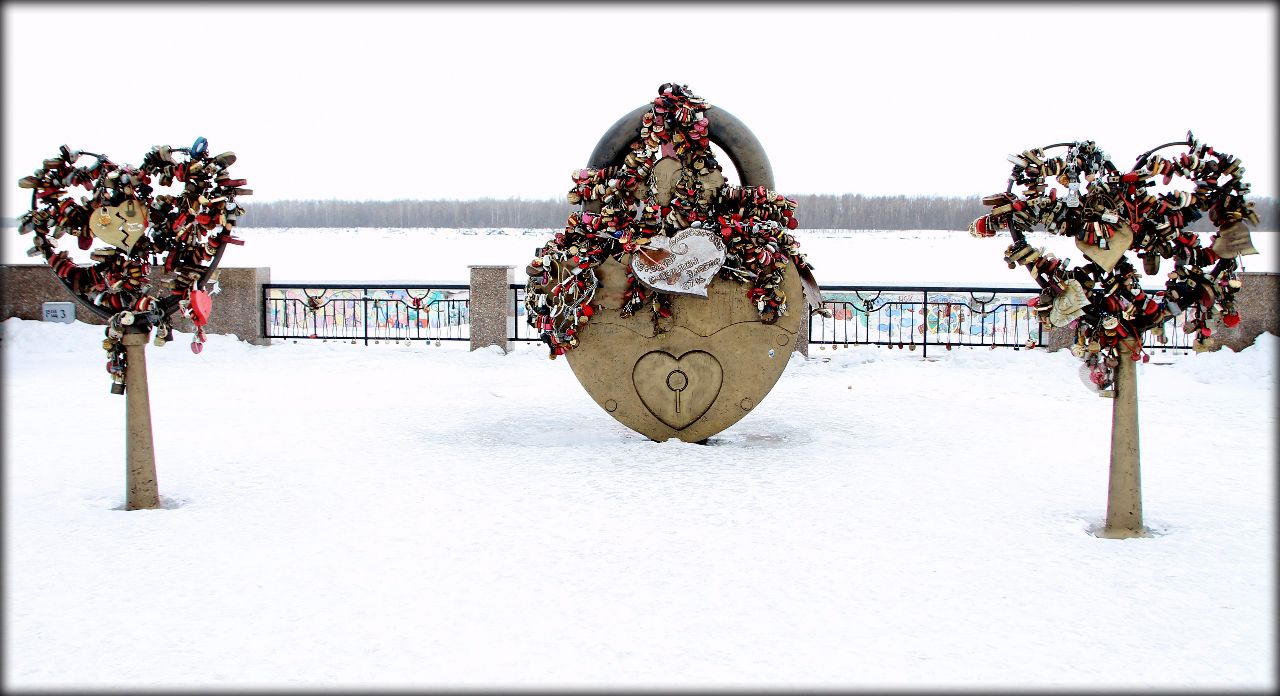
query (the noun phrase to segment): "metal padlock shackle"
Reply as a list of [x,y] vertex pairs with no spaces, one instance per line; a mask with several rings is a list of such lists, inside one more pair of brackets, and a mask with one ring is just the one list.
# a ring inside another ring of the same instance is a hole
[[[731,160],[739,176],[742,186],[763,186],[770,191],[774,189],[774,178],[770,162],[760,142],[745,124],[727,111],[719,107],[709,106],[703,112],[710,124],[708,135],[711,142],[722,148]],[[649,103],[635,109],[616,121],[597,143],[588,160],[588,166],[598,169],[621,164],[630,150],[630,144],[636,140],[642,117],[654,107]]]

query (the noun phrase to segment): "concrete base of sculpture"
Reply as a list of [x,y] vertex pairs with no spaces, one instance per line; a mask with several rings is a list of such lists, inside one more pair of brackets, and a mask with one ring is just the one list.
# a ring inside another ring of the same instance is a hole
[[656,325],[648,307],[625,319],[618,315],[626,282],[626,267],[611,258],[596,268],[602,286],[595,296],[600,309],[584,328],[578,346],[565,354],[571,367],[585,390],[602,408],[622,424],[658,442],[674,438],[687,442],[701,442],[729,427],[758,407],[782,374],[795,345],[800,324],[807,311],[798,273],[792,265],[786,268],[783,286],[789,310],[773,324],[762,323],[756,304],[747,297],[750,285],[717,278],[708,286],[708,297],[676,296],[672,302],[673,316]]

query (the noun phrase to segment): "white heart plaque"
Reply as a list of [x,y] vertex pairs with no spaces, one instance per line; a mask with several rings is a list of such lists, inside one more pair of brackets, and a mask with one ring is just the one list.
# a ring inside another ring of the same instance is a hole
[[726,250],[720,234],[699,228],[688,228],[669,238],[661,235],[651,238],[648,244],[640,247],[633,253],[631,265],[637,280],[648,288],[672,294],[707,297],[707,288],[726,260]]

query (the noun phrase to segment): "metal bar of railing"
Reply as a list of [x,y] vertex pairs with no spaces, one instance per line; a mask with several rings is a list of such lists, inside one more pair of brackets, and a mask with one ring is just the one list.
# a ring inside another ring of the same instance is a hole
[[[927,357],[929,346],[962,347],[1022,347],[1029,344],[1044,346],[1045,330],[1025,301],[1039,294],[1039,289],[1026,287],[983,287],[925,284],[917,285],[832,285],[824,289],[824,307],[828,316],[809,315],[811,345],[922,346],[922,356]],[[427,284],[389,285],[324,283],[320,284],[264,284],[262,325],[265,336],[281,338],[338,338],[371,340],[469,340],[469,285],[460,284]],[[1165,323],[1163,339],[1154,331],[1144,336],[1144,347],[1154,350],[1190,350],[1193,337],[1179,331],[1185,320],[1181,315]],[[539,341],[524,324],[523,285],[512,284],[508,338],[515,341]]]
[[264,284],[263,299],[264,335],[274,338],[340,338],[365,341],[464,340],[469,340],[468,286],[460,284],[417,284],[380,286],[371,284],[278,284]]

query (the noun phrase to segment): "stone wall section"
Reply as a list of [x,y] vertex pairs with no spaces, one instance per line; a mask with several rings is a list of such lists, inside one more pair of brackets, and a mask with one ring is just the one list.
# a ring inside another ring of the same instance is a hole
[[[270,345],[263,332],[263,285],[270,283],[270,267],[220,267],[218,271],[219,292],[214,296],[209,322],[205,327],[206,334],[230,334],[256,345]],[[0,320],[15,317],[31,320],[41,320],[43,302],[73,302],[76,317],[79,322],[105,326],[106,320],[78,302],[46,265],[0,265]],[[194,332],[191,321],[175,312],[170,318],[174,329],[184,332]],[[160,282],[153,275],[152,282]]]

